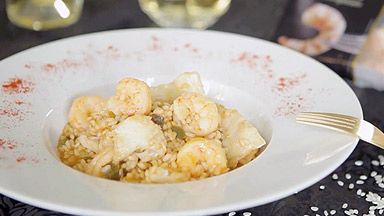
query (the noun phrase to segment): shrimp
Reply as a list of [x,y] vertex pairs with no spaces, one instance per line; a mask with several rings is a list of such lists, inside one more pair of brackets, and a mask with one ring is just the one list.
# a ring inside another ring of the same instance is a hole
[[184,93],[197,93],[203,95],[205,94],[203,88],[200,78],[199,73],[195,72],[186,72],[177,76],[174,81],[168,84],[164,84],[156,86],[150,88],[152,96],[153,101],[161,101],[165,102],[170,103],[175,99]]
[[130,116],[136,113],[148,115],[151,110],[152,102],[149,86],[144,82],[136,79],[130,78],[126,78],[119,81],[116,88],[116,94],[108,99],[107,104],[107,108],[115,114],[118,115],[128,115]]
[[166,151],[166,139],[160,127],[153,122],[150,117],[140,114],[136,114],[133,116],[129,117],[118,125],[113,134],[113,140],[115,144],[115,148],[114,161],[118,162],[125,159],[130,155],[134,153],[140,158],[142,159],[150,157],[149,159],[159,157],[164,155]]
[[318,35],[312,38],[303,40],[301,39],[289,38],[285,36],[280,36],[278,39],[278,43],[285,46],[296,50],[308,55],[313,56],[319,55],[326,52],[330,50],[332,45],[338,42],[341,37],[344,33],[346,28],[346,20],[340,12],[334,8],[324,4],[319,3],[315,3],[303,12],[302,17],[302,22],[306,25],[314,28],[319,31]]
[[[178,152],[176,162],[178,166],[182,169],[186,169],[190,171],[192,177],[197,177],[201,176],[204,172],[208,172],[210,176],[214,175],[218,175],[224,173],[228,171],[227,164],[227,160],[225,151],[221,144],[221,142],[217,140],[211,140],[203,138],[194,138],[187,142]],[[196,166],[201,165],[203,166]]]
[[260,147],[266,144],[265,140],[261,137],[257,129],[253,126],[241,116],[237,110],[232,110],[228,109],[220,108],[221,121],[220,126],[223,131],[223,145],[227,150],[228,166],[231,168],[236,168],[239,163],[242,164],[246,163],[253,159],[255,155]]
[[217,130],[220,118],[217,108],[216,104],[207,98],[199,94],[195,93],[189,93],[181,96],[175,99],[173,103],[173,107],[174,111],[173,116],[173,120],[178,124],[180,124],[184,131],[191,132],[199,136],[204,136],[209,134],[216,130]]
[[97,154],[96,155],[87,166],[85,171],[86,173],[91,175],[100,177],[104,177],[104,175],[102,171],[101,171],[103,167],[112,162],[114,151],[113,147],[107,147]]
[[69,112],[68,118],[70,123],[72,127],[80,129],[85,129],[89,128],[90,124],[88,117],[93,113],[100,112],[106,109],[106,106],[107,100],[100,96],[84,96],[78,98],[73,102]]

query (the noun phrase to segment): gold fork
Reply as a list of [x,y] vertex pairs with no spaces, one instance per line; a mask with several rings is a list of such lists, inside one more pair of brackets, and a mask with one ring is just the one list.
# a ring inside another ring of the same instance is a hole
[[300,112],[296,117],[296,122],[301,123],[328,128],[331,129],[346,133],[351,135],[356,136],[360,139],[384,149],[384,133],[376,127],[367,121],[350,116],[339,114],[331,113],[309,112]]

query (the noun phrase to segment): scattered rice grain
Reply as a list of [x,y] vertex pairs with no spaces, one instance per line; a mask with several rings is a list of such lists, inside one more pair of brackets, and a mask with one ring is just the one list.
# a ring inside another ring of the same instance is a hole
[[345,175],[346,180],[347,179],[351,179],[351,174],[347,173]]
[[356,193],[357,195],[361,195],[362,191],[361,189],[358,189]]
[[354,184],[352,183],[351,182],[348,186],[348,187],[351,191],[354,187]]
[[338,175],[336,173],[332,175],[332,179],[335,180],[339,179],[338,178]]
[[313,205],[310,209],[315,212],[316,212],[320,209],[318,207],[314,206]]
[[372,171],[370,174],[371,177],[375,177],[377,174],[377,172],[376,171]]
[[378,160],[379,158],[380,165],[384,165],[384,156],[382,155],[378,155]]
[[356,160],[354,164],[357,166],[362,166],[363,165],[363,161],[359,160],[357,160],[357,162]]
[[372,159],[371,164],[375,166],[379,166],[380,165],[379,161],[375,160],[373,160]]

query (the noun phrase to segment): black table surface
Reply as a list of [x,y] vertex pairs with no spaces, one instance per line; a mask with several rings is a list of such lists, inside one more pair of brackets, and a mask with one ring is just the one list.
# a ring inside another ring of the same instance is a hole
[[[221,215],[332,215],[363,215],[368,214],[371,206],[379,206],[366,199],[366,194],[372,192],[384,197],[384,191],[375,181],[373,174],[384,175],[384,166],[380,162],[384,163],[384,151],[367,143],[360,141],[355,150],[343,164],[331,174],[310,187],[293,195],[268,204],[247,209],[235,209],[231,212],[226,212]],[[153,23],[140,9],[136,0],[86,0],[81,19],[75,24],[69,27],[51,31],[35,32],[15,27],[7,18],[5,10],[5,1],[1,1],[0,6],[0,60],[10,56],[16,53],[34,46],[59,39],[82,34],[109,30],[148,27],[156,27]],[[213,26],[209,29],[247,35],[271,41],[282,16],[290,0],[233,0],[228,12]],[[384,92],[377,91],[372,89],[363,89],[354,85],[352,81],[345,79],[359,99],[363,109],[365,119],[384,131]],[[65,214],[40,208],[23,203],[0,194],[0,215],[67,215]],[[384,215],[384,213],[376,210],[374,215]],[[363,178],[364,184],[358,184],[359,178]],[[352,190],[348,187],[351,183],[355,186]],[[362,166],[355,161],[363,162]],[[381,204],[384,208],[384,198]],[[341,181],[344,185],[340,186]]]

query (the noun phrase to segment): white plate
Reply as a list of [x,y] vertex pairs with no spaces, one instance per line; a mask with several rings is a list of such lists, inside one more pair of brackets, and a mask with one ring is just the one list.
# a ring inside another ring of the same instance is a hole
[[[0,192],[15,199],[40,207],[68,213],[92,215],[115,215],[138,214],[155,215],[214,214],[261,205],[290,195],[312,185],[336,169],[350,154],[356,146],[357,139],[336,132],[295,123],[294,118],[299,111],[321,111],[341,113],[362,118],[362,111],[358,100],[346,83],[333,72],[321,64],[305,56],[272,43],[249,37],[220,32],[166,29],[133,29],[98,33],[70,38],[39,46],[17,54],[0,62],[0,140]],[[238,110],[259,129],[269,143],[265,151],[257,158],[241,168],[219,176],[198,181],[174,184],[138,184],[124,183],[92,177],[67,167],[60,162],[56,151],[57,139],[66,121],[68,110],[72,100],[81,95],[94,94],[107,97],[113,94],[116,83],[125,76],[142,79],[150,85],[154,85],[171,81],[176,75],[186,71],[199,71],[208,95],[217,101]]]

